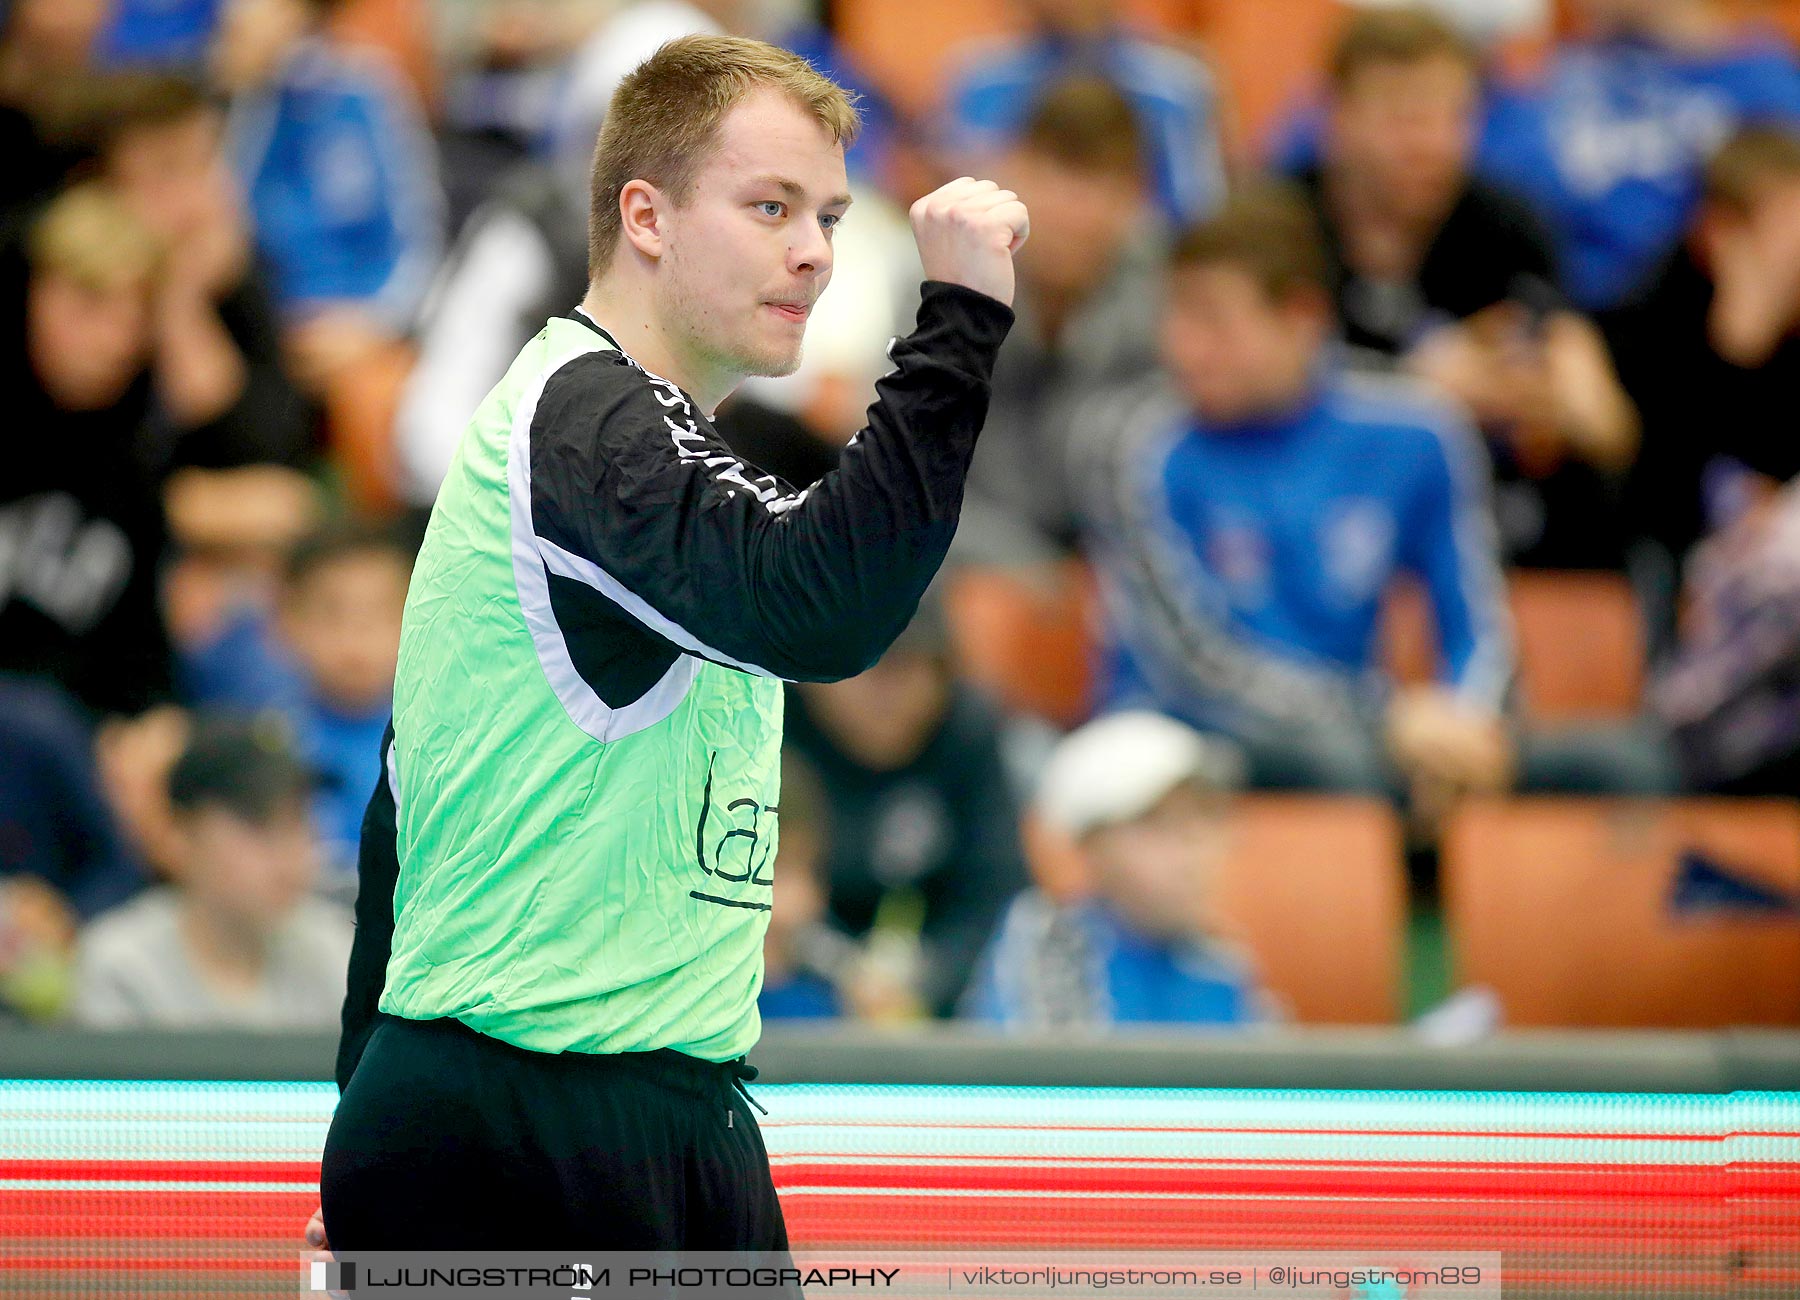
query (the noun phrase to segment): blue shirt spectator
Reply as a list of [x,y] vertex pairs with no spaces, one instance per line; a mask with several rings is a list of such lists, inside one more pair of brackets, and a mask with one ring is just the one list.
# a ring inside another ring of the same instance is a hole
[[1164,1023],[1238,1025],[1265,1020],[1248,964],[1227,950],[1193,940],[1163,941],[1135,932],[1102,903],[1093,901],[1060,910],[1035,890],[1014,900],[982,963],[963,1009],[968,1018],[1015,1028],[1036,1028],[1060,1024]]
[[431,137],[400,84],[368,56],[343,52],[321,37],[298,44],[268,82],[243,92],[233,106],[231,154],[254,219],[259,249],[273,269],[278,300],[291,315],[341,304],[359,305],[396,333],[408,327],[423,298],[442,251],[442,205]]
[[362,708],[329,700],[311,684],[305,666],[283,641],[274,621],[265,613],[247,608],[228,618],[216,636],[202,644],[182,648],[177,671],[185,693],[197,706],[248,714],[274,710],[287,720],[300,755],[320,777],[311,812],[324,849],[327,885],[337,887],[353,878],[363,815],[380,770],[380,740],[392,709],[386,699]]
[[1185,225],[1207,214],[1224,196],[1224,173],[1218,131],[1217,91],[1212,76],[1201,62],[1175,49],[1141,38],[1110,24],[1081,34],[1044,28],[1025,37],[969,52],[954,78],[948,100],[948,144],[957,154],[997,153],[1009,145],[1048,86],[1073,76],[1098,74],[1114,84],[1128,98],[1143,128],[1158,206],[1174,224]]
[[1123,711],[1087,724],[1058,742],[1044,765],[1032,804],[1043,833],[1062,837],[1072,851],[1056,896],[1041,886],[1014,899],[989,944],[961,1007],[964,1016],[1016,1028],[1135,1023],[1238,1024],[1266,1018],[1272,1008],[1247,955],[1221,937],[1215,884],[1229,839],[1229,799],[1243,772],[1235,749],[1157,713]]
[[385,702],[365,711],[353,712],[310,693],[288,712],[300,754],[321,779],[313,800],[313,817],[324,849],[328,886],[352,885],[363,816],[381,770],[381,739],[392,710]]
[[[1229,736],[1245,749],[1256,784],[1397,795],[1428,782],[1435,792],[1497,788],[1513,762],[1501,711],[1511,680],[1510,635],[1488,505],[1485,459],[1467,422],[1444,403],[1401,380],[1343,374],[1332,354],[1329,278],[1315,220],[1289,191],[1236,194],[1219,215],[1185,233],[1173,252],[1162,332],[1167,387],[1098,394],[1073,415],[1070,480],[1080,486],[1088,552],[1096,561],[1114,648],[1107,678],[1108,704],[1152,707]],[[1401,572],[1417,575],[1435,611],[1441,681],[1393,692],[1375,664],[1376,628],[1384,592]]]
[[[1375,672],[1376,631],[1383,594],[1398,575],[1409,572],[1423,582],[1434,615],[1443,681],[1472,702],[1497,710],[1510,678],[1505,615],[1492,548],[1479,443],[1460,416],[1403,381],[1343,374],[1327,366],[1300,402],[1267,415],[1222,424],[1182,412],[1161,427],[1145,426],[1130,445],[1132,492],[1143,543],[1165,580],[1158,588],[1187,622],[1210,624],[1249,652],[1302,664],[1352,680]],[[1236,692],[1207,693],[1193,680],[1194,693],[1172,698],[1155,684],[1170,679],[1160,643],[1133,635],[1128,625],[1111,658],[1108,694],[1113,701],[1150,698],[1199,724],[1225,724],[1247,702]]]
[[1519,192],[1539,209],[1560,236],[1564,284],[1577,304],[1589,309],[1611,306],[1637,287],[1676,242],[1700,199],[1705,161],[1743,124],[1775,121],[1800,125],[1800,66],[1784,41],[1749,32],[1715,49],[1680,49],[1640,36],[1626,36],[1566,46],[1556,54],[1537,86],[1493,95],[1477,167],[1486,176]]

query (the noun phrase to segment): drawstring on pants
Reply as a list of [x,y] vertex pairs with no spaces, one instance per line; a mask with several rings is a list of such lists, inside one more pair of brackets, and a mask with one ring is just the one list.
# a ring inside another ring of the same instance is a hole
[[[760,1073],[757,1067],[748,1064],[747,1059],[741,1057],[723,1063],[723,1067],[728,1074],[730,1087],[734,1088],[749,1104],[764,1115],[770,1113],[749,1092],[746,1086],[747,1081],[754,1081]],[[727,1113],[728,1128],[732,1125],[732,1113],[728,1108]]]

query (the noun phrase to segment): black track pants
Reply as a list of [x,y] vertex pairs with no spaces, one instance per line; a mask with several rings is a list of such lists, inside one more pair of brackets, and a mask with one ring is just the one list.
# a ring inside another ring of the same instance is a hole
[[786,1250],[788,1240],[760,1132],[733,1080],[733,1069],[669,1051],[612,1055],[534,1053],[475,1032],[455,1020],[414,1021],[383,1016],[337,1107],[324,1152],[321,1190],[326,1231],[335,1250],[495,1249],[576,1250]]

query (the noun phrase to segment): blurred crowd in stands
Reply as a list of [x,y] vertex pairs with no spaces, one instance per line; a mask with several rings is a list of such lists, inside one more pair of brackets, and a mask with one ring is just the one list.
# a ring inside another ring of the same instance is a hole
[[[955,52],[931,114],[900,107],[842,42],[842,13],[742,0],[12,0],[0,5],[0,398],[11,433],[0,481],[0,1004],[11,1017],[110,1026],[332,1027],[341,999],[362,807],[375,783],[411,557],[466,420],[523,342],[585,292],[589,153],[614,85],[666,38],[725,30],[787,43],[860,92],[866,128],[848,157],[857,199],[798,374],[747,383],[718,419],[735,451],[798,485],[830,472],[918,298],[906,204],[950,175],[989,174],[1025,197],[1033,227],[951,564],[908,633],[860,678],[791,688],[765,1017],[968,1018],[1014,1029],[1158,1022],[1249,1024],[1293,1018],[1217,902],[1237,806],[1253,791],[1329,792],[1385,802],[1402,827],[1416,906],[1429,908],[1445,820],[1470,796],[1535,793],[1665,797],[1800,794],[1800,62],[1788,37],[1716,0],[1473,0],[1345,5],[1329,56],[1263,139],[1237,139],[1221,78],[1190,34],[1130,23],[1110,0],[1018,0],[1007,35]],[[1604,601],[1578,605],[1547,646],[1514,626],[1519,593],[1561,582],[1623,600],[1645,677],[1607,717],[1534,709],[1521,673],[1598,656]],[[1523,68],[1500,53],[1522,29],[1543,39]]]

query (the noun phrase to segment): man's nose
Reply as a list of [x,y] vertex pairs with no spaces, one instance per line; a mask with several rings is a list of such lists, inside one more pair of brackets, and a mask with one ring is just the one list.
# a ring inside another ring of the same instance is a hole
[[823,229],[816,223],[811,223],[804,228],[808,233],[797,233],[789,251],[790,270],[795,274],[816,275],[829,271],[832,264],[832,246]]

